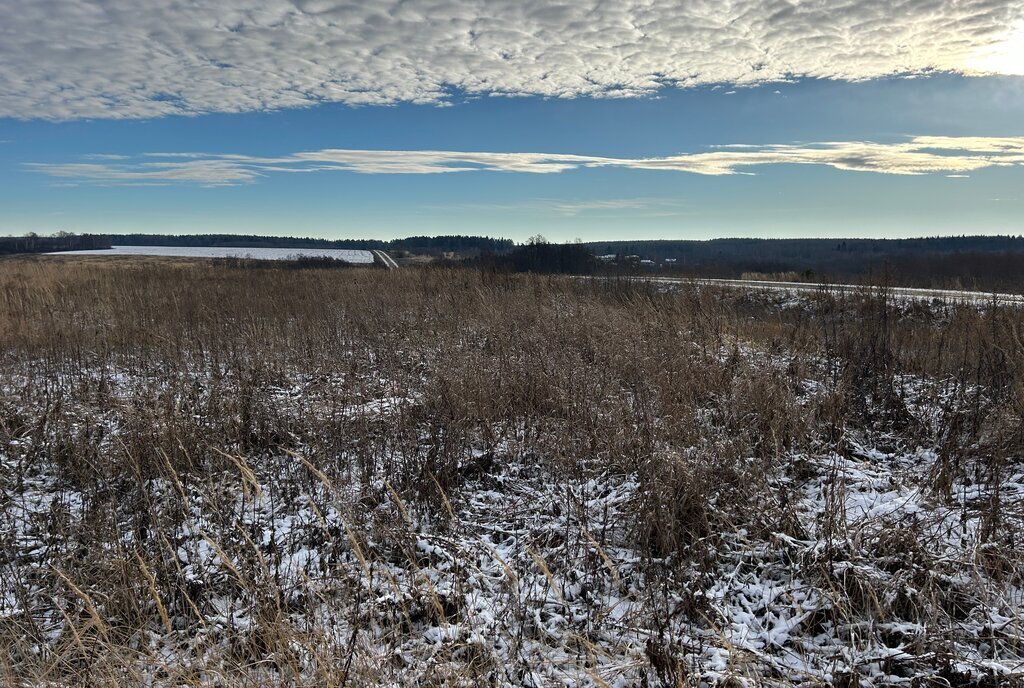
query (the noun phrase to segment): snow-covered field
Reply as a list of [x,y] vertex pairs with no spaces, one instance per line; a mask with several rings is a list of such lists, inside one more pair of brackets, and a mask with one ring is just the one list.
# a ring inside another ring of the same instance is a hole
[[52,255],[145,256],[183,257],[206,258],[221,258],[232,257],[262,260],[281,260],[298,257],[313,257],[330,258],[356,264],[371,264],[375,261],[372,252],[368,250],[302,248],[186,247],[152,246],[115,246],[110,249],[86,250],[60,252]]
[[[467,447],[458,465],[466,481],[434,515],[402,500],[386,472],[335,471],[306,448],[233,458],[238,468],[197,480],[155,476],[145,481],[145,501],[166,523],[151,523],[174,555],[151,566],[173,566],[191,601],[166,599],[162,614],[150,599],[155,624],[139,649],[167,663],[137,669],[148,683],[171,685],[186,665],[208,679],[231,666],[225,649],[260,632],[270,612],[296,636],[297,660],[315,684],[315,647],[344,648],[355,657],[352,672],[374,682],[412,685],[421,680],[535,686],[666,684],[685,676],[690,685],[846,685],[857,676],[864,686],[913,685],[914,676],[958,676],[956,685],[993,685],[1024,673],[1021,616],[1024,597],[1017,578],[993,576],[1003,554],[986,540],[986,508],[995,499],[1004,505],[1002,529],[1024,530],[1024,471],[1010,468],[1000,482],[956,479],[945,501],[929,488],[939,464],[934,450],[904,446],[897,436],[853,433],[836,452],[785,454],[755,466],[765,494],[748,507],[775,510],[781,494],[787,505],[755,531],[749,523],[706,535],[688,546],[715,548],[714,564],[679,566],[638,546],[632,514],[650,499],[651,488],[637,472],[599,468],[578,476],[562,474],[526,452],[515,432],[488,449]],[[90,518],[89,491],[68,484],[44,464],[26,469],[25,459],[56,440],[21,436],[0,452],[2,470],[19,480],[4,485],[1,529],[7,536],[0,596],[0,620],[31,619],[32,652],[53,652],[68,631],[65,578],[40,574],[75,547],[68,535]],[[341,410],[348,423],[385,424],[416,412],[423,400],[393,395],[394,385],[381,381],[381,396]],[[323,414],[315,381],[300,376],[273,392],[280,414]],[[128,505],[110,517],[120,530],[107,545],[113,552],[152,550]],[[107,394],[128,404],[149,381],[109,371]],[[78,409],[116,443],[121,420]],[[828,390],[810,384],[800,403],[811,405]],[[188,603],[204,615],[201,629],[189,622]],[[271,682],[280,675],[269,667],[253,674]],[[662,461],[702,461],[668,452]]]
[[[85,672],[117,685],[779,686],[1019,686],[1024,675],[1024,569],[1018,547],[1024,530],[1023,348],[1020,313],[953,305],[939,312],[862,301],[793,305],[693,293],[604,292],[597,281],[486,278],[470,272],[354,271],[328,281],[315,272],[249,271],[227,284],[213,268],[189,266],[189,281],[164,265],[123,278],[83,268],[32,264],[0,293],[0,312],[11,322],[0,380],[0,606],[0,670],[14,685],[78,685]],[[49,269],[56,271],[31,300],[13,285]]]

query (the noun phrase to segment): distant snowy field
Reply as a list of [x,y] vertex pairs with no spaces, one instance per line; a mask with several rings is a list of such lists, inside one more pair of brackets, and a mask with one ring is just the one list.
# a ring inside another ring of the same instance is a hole
[[152,246],[114,246],[110,249],[86,250],[59,252],[59,255],[99,255],[122,256],[160,256],[175,257],[220,258],[232,257],[262,260],[281,260],[300,256],[304,257],[331,258],[357,264],[372,264],[374,260],[373,254],[367,250],[299,248],[198,247]]
[[[730,279],[662,277],[646,276],[638,279],[660,285],[670,291],[685,285],[694,285],[780,294],[795,298],[822,293],[836,295],[842,294],[885,295],[887,299],[906,303],[919,302],[942,302],[972,304],[983,306],[994,303],[1001,305],[1024,305],[1024,295],[1019,294],[958,290],[902,287],[886,287],[845,284],[827,284]],[[797,305],[803,303],[799,300],[792,302]]]

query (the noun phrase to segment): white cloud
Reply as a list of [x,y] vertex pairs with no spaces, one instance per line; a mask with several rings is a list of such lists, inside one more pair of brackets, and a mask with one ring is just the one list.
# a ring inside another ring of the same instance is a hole
[[251,182],[262,173],[255,167],[230,161],[210,159],[179,162],[140,162],[119,164],[109,163],[75,163],[53,164],[27,163],[28,168],[51,176],[99,185],[118,186],[132,186],[162,184],[196,184],[206,186],[230,186]]
[[262,110],[334,102],[353,104],[443,103],[454,88],[471,94],[626,97],[648,94],[664,85],[683,87],[724,83],[744,86],[805,76],[854,80],[935,70],[1008,72],[1016,61],[1024,4],[999,0],[578,0],[555,3],[550,0],[133,0],[0,0],[0,117],[61,119],[150,117],[170,114]]
[[570,200],[541,198],[515,203],[464,203],[426,206],[432,210],[442,212],[460,211],[516,213],[538,213],[549,214],[554,213],[569,217],[584,215],[606,215],[626,212],[633,217],[640,215],[644,217],[678,215],[687,204],[675,198],[634,197],[628,198]]
[[842,170],[902,175],[937,173],[959,175],[994,166],[1024,165],[1024,137],[947,137],[923,136],[896,143],[834,142],[756,146],[740,144],[722,146],[710,151],[649,158],[628,158],[546,153],[512,152],[405,151],[326,149],[276,157],[264,157],[230,154],[174,153],[148,153],[136,158],[96,155],[87,156],[90,162],[48,163],[26,163],[31,171],[78,182],[106,185],[195,184],[207,186],[226,186],[250,183],[261,177],[278,173],[310,173],[345,171],[366,174],[434,174],[481,171],[548,174],[583,168],[609,167],[684,172],[706,175],[750,174],[750,168],[768,165],[820,165]]
[[636,198],[623,198],[621,199],[607,199],[572,201],[556,201],[549,204],[551,210],[564,216],[575,216],[592,213],[605,214],[612,212],[627,211],[632,215],[638,211],[679,206],[678,202],[662,199]]

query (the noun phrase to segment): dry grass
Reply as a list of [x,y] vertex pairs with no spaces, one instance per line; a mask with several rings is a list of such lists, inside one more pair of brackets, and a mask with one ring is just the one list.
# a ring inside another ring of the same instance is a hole
[[[560,679],[597,685],[808,682],[853,685],[917,676],[936,685],[994,685],[1021,677],[977,659],[1021,657],[1020,617],[1012,611],[1021,581],[1019,492],[1024,424],[1024,320],[1020,311],[820,295],[788,307],[759,296],[686,287],[666,294],[647,284],[424,269],[319,271],[238,270],[197,261],[33,260],[0,262],[0,500],[4,521],[0,546],[0,681],[14,685],[540,685]],[[741,644],[732,613],[750,602],[739,580],[778,581],[786,590],[746,611],[760,621],[785,609],[802,618],[779,648]],[[876,489],[888,478],[923,509],[851,516],[857,489]]]

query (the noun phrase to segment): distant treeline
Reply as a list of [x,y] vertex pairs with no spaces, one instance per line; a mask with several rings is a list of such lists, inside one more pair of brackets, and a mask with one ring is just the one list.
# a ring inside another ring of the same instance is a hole
[[65,233],[59,233],[52,236],[40,236],[33,234],[17,237],[0,237],[0,255],[5,255],[29,253],[41,253],[63,251],[104,249],[112,247],[108,236],[84,234],[80,235]]
[[[657,273],[696,277],[739,278],[752,275],[794,275],[803,281],[882,282],[905,286],[960,288],[1024,293],[1024,236],[971,236],[900,239],[752,239],[613,241],[567,244],[551,244],[538,235],[519,247],[512,240],[480,236],[416,236],[386,241],[370,239],[330,239],[221,234],[168,235],[142,234],[107,236],[60,233],[52,236],[0,237],[0,255],[108,248],[113,244],[128,246],[182,246],[191,247],[375,249],[431,255],[486,269],[521,272],[587,274],[598,273]],[[597,260],[594,256],[615,256],[614,260]]]
[[297,248],[375,249],[434,254],[449,252],[469,253],[486,251],[495,252],[507,251],[515,246],[513,240],[479,236],[448,235],[444,236],[416,236],[387,241],[368,239],[330,239],[221,234],[167,235],[145,234],[127,234],[114,237],[114,244],[128,246],[177,246],[200,247],[273,248]]
[[499,254],[491,253],[484,253],[469,262],[487,270],[552,274],[556,273],[586,275],[594,273],[598,265],[593,253],[585,246],[578,244],[557,244],[540,241],[517,247],[510,251]]
[[[747,273],[795,273],[805,280],[870,281],[888,280],[909,286],[936,287],[960,287],[993,291],[1024,291],[1024,236],[960,236],[908,239],[723,239],[704,241],[640,241],[596,242],[584,244],[597,255],[637,256],[654,261],[658,270],[696,277],[738,278]],[[635,263],[616,261],[618,265],[636,269]]]

